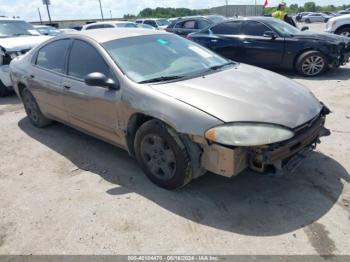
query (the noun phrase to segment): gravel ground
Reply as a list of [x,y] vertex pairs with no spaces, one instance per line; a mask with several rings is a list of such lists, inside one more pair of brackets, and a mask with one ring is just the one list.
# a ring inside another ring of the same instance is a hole
[[211,174],[202,177],[183,189],[176,191],[166,191],[155,186],[148,181],[136,163],[126,152],[60,124],[56,124],[45,129],[37,129],[30,124],[18,99],[14,97],[0,98],[0,254],[204,254],[350,254],[350,188],[350,66],[329,72],[321,77],[307,79],[292,75],[287,75],[308,87],[334,111],[327,120],[327,127],[332,130],[332,135],[322,139],[322,144],[309,156],[292,176],[276,177],[264,176],[247,171],[237,177],[229,179]]

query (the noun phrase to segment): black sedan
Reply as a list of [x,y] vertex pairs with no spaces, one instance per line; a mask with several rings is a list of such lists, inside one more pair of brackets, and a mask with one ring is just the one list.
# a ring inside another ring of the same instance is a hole
[[315,76],[320,74],[329,68],[339,67],[349,61],[350,45],[350,38],[346,38],[341,36],[325,33],[318,33],[306,31],[302,31],[282,21],[268,17],[254,17],[249,18],[229,20],[210,26],[210,27],[195,33],[188,35],[188,38],[204,46],[209,48],[227,58],[241,62],[268,68],[274,68],[290,70],[295,70],[302,75],[307,76]]
[[226,18],[222,16],[216,15],[209,15],[207,16],[196,16],[181,18],[178,19],[173,21],[166,29],[166,31],[177,34],[184,37],[191,33],[200,31],[201,30],[208,27],[213,24],[221,22],[226,20]]

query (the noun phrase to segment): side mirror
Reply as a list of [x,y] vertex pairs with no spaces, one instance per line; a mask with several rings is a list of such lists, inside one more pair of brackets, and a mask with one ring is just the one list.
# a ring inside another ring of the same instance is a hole
[[301,29],[301,31],[304,31],[309,30],[309,27],[307,26],[303,26]]
[[94,72],[87,75],[84,80],[87,85],[90,86],[96,86],[105,87],[112,90],[119,90],[119,83],[116,83],[113,79],[109,78],[102,73],[98,72]]
[[272,31],[266,31],[265,33],[264,31],[263,37],[264,37],[268,38],[273,39],[277,38],[277,35]]

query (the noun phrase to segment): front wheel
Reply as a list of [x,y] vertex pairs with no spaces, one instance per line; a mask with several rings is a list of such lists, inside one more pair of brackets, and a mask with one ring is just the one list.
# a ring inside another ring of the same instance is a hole
[[192,177],[192,171],[191,162],[185,146],[175,131],[160,121],[158,120],[150,120],[142,125],[137,131],[134,144],[136,158],[146,175],[152,182],[161,187],[167,189],[175,189],[183,186],[191,181]]
[[52,123],[52,121],[44,116],[41,111],[34,97],[31,93],[26,87],[21,93],[21,95],[25,110],[30,121],[34,126],[39,127],[44,127]]
[[298,58],[298,59],[296,63],[296,69],[300,75],[307,76],[307,77],[316,76],[321,74],[327,69],[328,65],[326,59],[323,54],[318,51],[309,51],[304,53]]

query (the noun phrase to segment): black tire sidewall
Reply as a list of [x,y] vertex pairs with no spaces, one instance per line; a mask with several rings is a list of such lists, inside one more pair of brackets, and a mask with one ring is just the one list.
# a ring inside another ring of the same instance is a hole
[[[297,60],[296,64],[296,68],[297,72],[303,76],[308,77],[313,77],[318,76],[325,72],[328,68],[329,66],[326,58],[321,52],[314,50],[309,50],[311,51],[307,51],[301,54]],[[317,55],[321,57],[324,61],[325,65],[323,69],[318,74],[314,75],[308,75],[303,72],[302,67],[303,62],[310,56],[314,56],[312,55]]]
[[[152,120],[143,124],[138,130],[136,134],[134,144],[135,154],[136,158],[140,165],[142,169],[147,176],[152,182],[161,187],[167,189],[175,189],[183,186],[191,180],[192,172],[190,160],[185,147],[178,136],[174,132],[169,133],[169,128],[165,124],[160,121],[156,120]],[[141,144],[145,136],[152,134],[157,135],[161,137],[166,141],[173,152],[175,156],[176,162],[176,170],[174,175],[171,179],[167,180],[163,180],[158,178],[151,173],[148,168],[144,162],[141,151]]]
[[[26,88],[25,87],[21,93],[21,95],[25,110],[30,121],[33,125],[40,128],[46,126],[51,123],[51,120],[50,120],[43,115],[35,98],[30,91]],[[32,119],[29,115],[29,112],[28,112],[25,99],[26,99],[26,96],[30,97],[34,102],[36,106],[36,111],[38,118],[38,120],[36,121]]]
[[2,81],[0,79],[0,97],[4,97],[8,95],[9,95],[10,92],[8,88],[4,85]]

